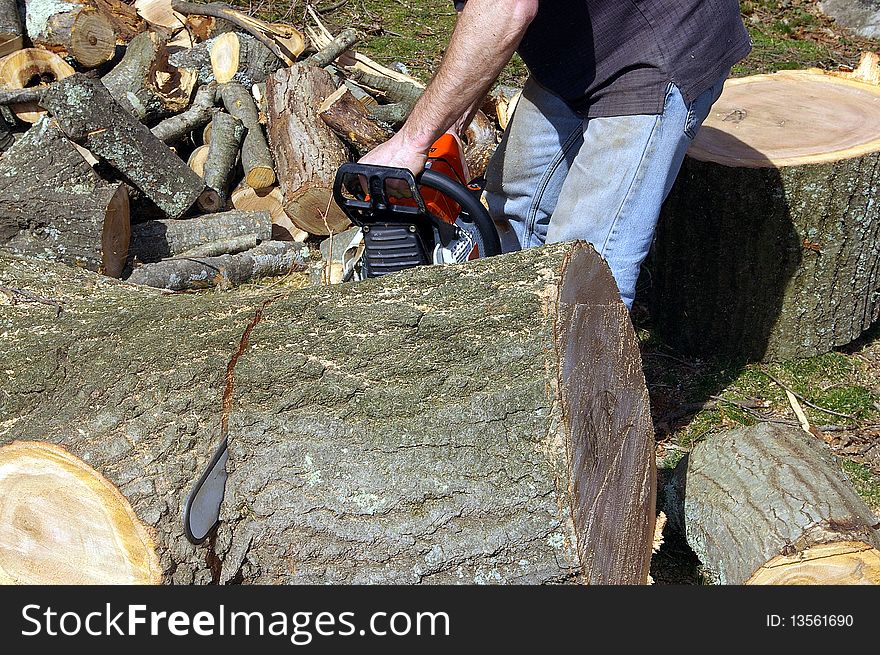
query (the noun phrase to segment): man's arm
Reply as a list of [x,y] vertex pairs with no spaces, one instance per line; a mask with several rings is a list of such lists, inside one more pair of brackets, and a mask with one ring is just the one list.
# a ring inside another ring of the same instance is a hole
[[377,147],[361,159],[361,163],[408,168],[417,174],[423,169],[429,149],[433,142],[481,100],[512,56],[537,11],[539,0],[469,0],[459,17],[445,55],[436,74],[417,103],[401,130],[387,142]]

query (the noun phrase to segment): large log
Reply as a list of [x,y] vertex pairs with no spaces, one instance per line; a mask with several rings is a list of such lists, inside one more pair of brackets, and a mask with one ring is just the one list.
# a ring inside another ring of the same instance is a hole
[[16,0],[0,0],[0,58],[23,47],[23,31],[18,8]]
[[[63,302],[61,317],[44,304],[20,303],[5,311],[8,375],[0,379],[0,441],[38,439],[61,445],[99,471],[125,494],[139,519],[152,528],[167,582],[370,582],[429,583],[646,582],[653,533],[654,511],[653,441],[649,405],[635,335],[607,267],[589,246],[569,242],[456,266],[424,267],[361,283],[290,291],[253,287],[224,294],[166,294],[129,285],[107,284],[84,272],[0,256],[0,285],[13,285]],[[235,354],[229,403],[230,470],[220,532],[203,547],[189,545],[180,526],[183,502],[218,441],[228,364]],[[247,345],[240,345],[244,331],[252,324]]]
[[285,211],[297,227],[312,234],[325,235],[342,231],[351,223],[332,199],[332,189],[338,167],[349,160],[348,150],[316,112],[323,101],[336,91],[330,74],[324,69],[306,65],[295,66],[277,71],[267,83],[268,129],[269,140],[279,176],[278,180],[285,199]]
[[42,47],[64,57],[71,57],[84,68],[93,68],[111,60],[115,54],[116,42],[116,33],[113,24],[105,14],[91,6],[88,0],[26,0],[25,18],[28,36],[35,46]]
[[203,244],[220,240],[227,240],[237,237],[253,235],[256,241],[266,241],[272,238],[272,223],[268,212],[229,211],[181,220],[154,220],[133,225],[129,250],[130,255],[142,263],[156,262],[162,259],[183,254]]
[[77,74],[52,85],[43,97],[43,103],[56,117],[62,130],[73,140],[105,160],[122,173],[170,218],[179,218],[191,207],[204,189],[204,183],[169,149],[113,99],[108,90],[97,80]]
[[678,466],[667,494],[669,519],[685,531],[689,545],[694,549],[708,573],[720,584],[880,584],[880,523],[868,508],[826,446],[797,428],[763,424],[714,435],[699,445]]
[[36,124],[0,158],[0,248],[10,252],[60,261],[102,272],[111,277],[120,277],[125,264],[130,234],[128,194],[124,184],[104,182],[65,136],[52,119],[45,118]]
[[697,136],[663,210],[649,266],[651,283],[651,313],[660,336],[679,350],[701,355],[757,359],[780,359],[816,355],[852,341],[880,315],[880,201],[880,87],[809,71],[789,71],[731,80]]

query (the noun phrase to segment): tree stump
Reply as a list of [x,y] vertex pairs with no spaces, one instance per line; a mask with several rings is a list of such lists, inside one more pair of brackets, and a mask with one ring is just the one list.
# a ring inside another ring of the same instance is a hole
[[[282,287],[233,290],[224,294],[175,294],[122,284],[109,284],[84,271],[0,255],[0,282],[63,303],[61,316],[44,304],[23,302],[5,308],[0,340],[7,375],[0,377],[0,441],[35,439],[59,444],[94,467],[125,495],[140,520],[152,529],[167,582],[309,583],[380,582],[415,583],[645,583],[648,571],[654,527],[654,447],[649,405],[636,337],[606,264],[583,243],[568,243],[450,266],[422,267],[359,283],[284,292]],[[202,547],[191,546],[183,534],[181,507],[219,440],[225,405],[228,413],[229,474],[219,533]]]
[[710,574],[721,584],[880,584],[880,525],[824,444],[797,428],[776,426],[767,423],[714,435],[700,444],[678,465],[668,492],[667,516],[686,533],[687,540]]
[[664,206],[652,254],[649,260],[651,313],[660,336],[677,349],[698,355],[770,360],[818,355],[855,339],[880,315],[880,215],[878,211],[880,180],[880,87],[813,71],[790,71],[730,80],[688,153],[677,181]]

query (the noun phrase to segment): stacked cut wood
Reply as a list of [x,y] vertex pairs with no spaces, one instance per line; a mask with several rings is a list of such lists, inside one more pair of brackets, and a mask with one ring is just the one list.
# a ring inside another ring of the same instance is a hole
[[[267,23],[219,3],[202,4],[173,0],[76,0],[0,2],[0,248],[24,256],[61,261],[127,280],[171,289],[198,288],[282,272],[291,261],[302,265],[309,250],[302,244],[345,231],[350,221],[332,201],[332,187],[339,165],[355,160],[393,135],[425,88],[418,80],[380,65],[352,50],[359,36],[351,28],[332,35],[313,11],[306,35],[287,25]],[[481,176],[511,110],[516,89],[503,88],[490,95],[464,136],[470,177]]]

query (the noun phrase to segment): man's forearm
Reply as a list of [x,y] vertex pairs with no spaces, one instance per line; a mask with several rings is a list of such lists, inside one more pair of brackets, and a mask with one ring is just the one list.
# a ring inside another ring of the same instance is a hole
[[408,148],[426,151],[438,137],[477,104],[511,58],[537,10],[539,0],[469,0],[458,20],[445,55],[437,72],[400,131],[400,137]]

